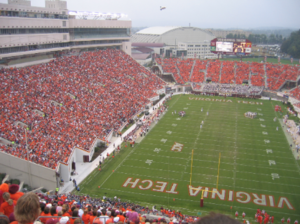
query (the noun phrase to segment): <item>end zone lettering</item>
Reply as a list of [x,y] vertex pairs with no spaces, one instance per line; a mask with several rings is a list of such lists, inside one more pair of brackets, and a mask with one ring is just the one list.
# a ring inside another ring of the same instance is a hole
[[[217,190],[216,188],[212,188],[199,186],[195,188],[191,185],[192,189],[187,185],[189,193],[189,195],[194,197],[198,195],[198,193],[200,197],[201,190],[206,190],[203,194],[204,199],[205,198],[209,198],[209,193],[211,199],[215,199],[218,198],[219,200],[226,201],[236,201],[243,204],[249,203],[253,203],[260,206],[265,206],[279,208],[283,208],[285,205],[288,209],[292,210],[295,210],[291,203],[289,201],[286,197],[279,197],[279,198],[276,204],[276,202],[273,195],[267,195],[261,194],[261,195],[254,193],[249,193],[241,191],[237,191],[222,189]],[[209,191],[213,191],[211,193],[207,192]]]
[[[277,199],[272,195],[259,194],[255,193],[250,193],[242,191],[236,191],[224,189],[220,189],[212,188],[201,186],[195,187],[187,185],[188,194],[191,197],[201,196],[202,190],[206,190],[203,194],[203,198],[217,199],[223,201],[228,201],[230,202],[235,201],[243,204],[252,203],[259,206],[264,206],[278,208],[287,208],[291,210],[295,210],[294,206],[291,203],[286,197],[281,196]],[[122,187],[128,188],[136,188],[140,190],[149,190],[163,193],[174,194],[178,194],[180,193],[176,190],[179,184],[175,183],[171,183],[163,181],[155,181],[148,179],[142,180],[138,178],[135,179],[129,176],[122,185]]]
[[194,100],[209,101],[224,102],[231,102],[232,104],[232,100],[217,99],[205,98],[199,98],[189,97],[189,100]]
[[[193,100],[208,101],[223,102],[228,102],[233,103],[233,101],[228,99],[229,100],[221,99],[205,98],[189,97],[189,100]],[[237,101],[237,103],[249,104],[254,105],[263,105],[263,103],[262,102],[258,102],[244,101]]]
[[176,189],[178,185],[177,183],[172,183],[170,187],[168,182],[160,181],[153,181],[148,179],[144,180],[141,180],[138,178],[134,180],[130,177],[123,183],[122,187],[125,187],[136,188],[136,187],[141,190],[150,190],[164,193],[177,194],[179,193],[176,190]]

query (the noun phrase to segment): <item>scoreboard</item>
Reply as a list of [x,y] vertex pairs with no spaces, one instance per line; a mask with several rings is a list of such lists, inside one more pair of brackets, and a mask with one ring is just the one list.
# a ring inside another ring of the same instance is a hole
[[211,47],[210,45],[211,52],[216,54],[235,55],[235,54],[242,55],[247,55],[251,53],[251,50],[252,44],[249,40],[245,39],[236,39],[220,38],[216,38],[211,41]]

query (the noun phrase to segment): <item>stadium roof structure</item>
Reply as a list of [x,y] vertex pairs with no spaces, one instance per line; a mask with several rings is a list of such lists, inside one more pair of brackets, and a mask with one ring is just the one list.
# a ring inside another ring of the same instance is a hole
[[179,27],[175,26],[171,27],[169,25],[165,27],[150,27],[139,31],[131,37],[131,43],[162,43],[169,46],[176,45],[180,42],[186,43],[189,42],[209,42],[216,37],[211,33],[205,30],[195,27]]
[[156,35],[161,35],[174,29],[181,28],[179,27],[161,27],[157,26],[159,27],[151,27],[138,31],[137,34],[141,34]]

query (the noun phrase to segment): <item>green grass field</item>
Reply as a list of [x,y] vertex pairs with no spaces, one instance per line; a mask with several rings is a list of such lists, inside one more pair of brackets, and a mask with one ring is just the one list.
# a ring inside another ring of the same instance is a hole
[[[259,62],[264,61],[264,57],[260,57],[258,58],[242,58],[242,61],[245,62]],[[280,60],[281,64],[298,65],[299,65],[299,61],[298,59],[294,59],[292,64],[290,60],[282,59]],[[276,58],[267,58],[267,62],[269,63],[273,63],[277,64],[278,63],[278,59]],[[219,60],[230,61],[240,61],[240,58],[224,58],[222,59]]]
[[[257,100],[243,100],[254,104],[245,104],[242,99],[227,98],[225,103],[223,97],[210,97],[187,95],[176,95],[168,103],[169,109],[155,127],[151,129],[144,139],[133,148],[125,148],[113,159],[108,159],[104,164],[101,171],[96,170],[80,184],[81,194],[88,194],[95,197],[102,197],[105,193],[109,197],[117,196],[124,200],[128,200],[145,205],[170,208],[182,211],[185,214],[196,215],[201,213],[201,217],[211,211],[233,215],[237,210],[241,216],[243,210],[252,222],[257,208],[263,209],[275,217],[275,223],[279,223],[282,217],[290,217],[293,223],[295,219],[300,219],[300,173],[299,162],[294,159],[288,143],[282,128],[276,131],[276,127],[280,125],[279,121],[272,121],[275,116],[281,117],[280,113],[275,113],[273,109],[276,103],[282,106],[281,102]],[[193,159],[192,184],[194,188],[206,187],[211,190],[216,187],[217,181],[219,152],[221,154],[218,193],[205,192],[204,197],[204,207],[199,207],[201,190],[189,190],[192,149],[194,149]],[[254,119],[245,118],[244,113],[248,111],[259,112],[258,118]],[[179,119],[178,115],[171,114],[175,111],[186,110],[186,116]],[[223,102],[214,101],[195,100],[200,97],[209,100],[219,99]],[[204,120],[204,125],[200,130],[200,122]],[[174,146],[175,142],[180,144]]]

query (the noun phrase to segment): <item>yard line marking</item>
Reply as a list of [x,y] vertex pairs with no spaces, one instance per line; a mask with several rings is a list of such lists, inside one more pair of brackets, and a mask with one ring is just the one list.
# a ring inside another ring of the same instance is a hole
[[[185,165],[183,165],[184,167],[180,180],[182,180],[184,176],[184,175],[186,172],[186,170],[189,164],[190,164],[191,156],[189,156]],[[180,164],[175,164],[178,165]],[[172,164],[173,166],[173,163]]]
[[[213,151],[220,152],[224,152],[224,150],[220,150],[207,148],[197,148],[195,147],[194,149],[206,151]],[[290,157],[278,156],[272,155],[272,157],[278,158],[289,159],[294,160],[294,159]],[[258,154],[256,153],[249,153],[239,152],[239,154],[249,155],[253,155],[255,156]],[[144,147],[139,149],[146,150],[151,150],[152,152],[152,148],[146,148]],[[267,153],[273,153],[273,150],[271,149],[265,149],[268,150]],[[269,158],[270,156],[262,154],[259,155],[263,157],[267,157]],[[238,147],[239,151],[241,149],[249,149],[250,151],[250,148],[246,148]],[[194,151],[194,155],[200,155],[202,156],[204,154],[196,153]],[[146,143],[144,144],[145,146],[150,145],[154,145],[151,143]],[[186,154],[190,154],[190,152],[182,152],[180,153]],[[259,149],[259,151],[266,151],[263,149]],[[286,154],[286,152],[281,153],[284,154]],[[220,146],[222,145],[218,145],[216,146]]]
[[[235,116],[236,120],[235,118],[235,126],[234,141],[234,155],[233,157],[234,161],[233,166],[234,164],[233,173],[233,190],[235,190],[236,186],[236,161],[237,157],[236,159],[237,155],[237,143],[236,145],[237,139],[237,116]],[[239,104],[236,104],[236,112],[237,110],[237,105]]]
[[[155,156],[155,155],[148,153],[150,154],[142,153],[137,153],[134,155],[149,156]],[[252,159],[244,158],[246,159],[240,158],[235,158],[237,159],[241,161],[241,160],[252,161],[256,162],[257,161],[256,159]],[[199,155],[202,157],[204,157],[205,156],[218,158],[218,156],[216,155],[209,155],[193,154],[196,155],[196,156]],[[186,158],[179,157],[173,156],[170,158],[177,159],[183,159],[185,160]],[[290,163],[283,163],[279,162],[276,164],[287,165],[285,166],[290,166]],[[227,158],[231,159],[233,157],[231,156],[222,156],[222,158]],[[195,161],[199,161],[204,162],[202,161],[207,161],[209,160],[194,159]],[[233,164],[229,162],[229,163],[224,162],[224,164],[228,164],[230,165]],[[210,162],[217,163],[217,161],[208,161]],[[237,165],[244,165],[243,163],[238,164],[237,162]],[[253,167],[253,165],[246,165],[244,166],[248,166]],[[161,155],[160,157],[167,157],[169,156],[165,156]],[[293,164],[292,166],[294,167]],[[266,167],[261,167],[264,168]]]
[[[122,166],[134,168],[140,170],[144,169],[151,170],[151,171],[156,170],[162,172],[163,172],[166,170],[164,169],[151,168],[136,166],[128,165],[124,165]],[[252,182],[264,183],[273,185],[274,183],[275,182],[261,181],[252,180],[248,179],[236,178],[238,180]],[[216,175],[209,175],[201,173],[194,173],[193,175],[201,176],[216,177],[218,176]],[[288,186],[292,186],[295,187],[300,188],[300,185],[284,184],[280,183],[276,183],[276,185]],[[223,176],[218,177],[221,179],[223,178],[228,179],[232,179],[233,181],[233,178],[231,177]],[[170,170],[167,172],[178,173],[178,171]],[[184,172],[188,174],[190,173],[188,172]],[[286,178],[285,176],[284,178]]]
[[[282,148],[283,147],[287,147],[287,144],[282,142],[273,141],[271,142],[277,144],[273,147],[278,147]],[[261,142],[261,139],[253,139],[252,143],[253,142]],[[257,148],[257,144],[251,143],[242,143],[244,144],[251,145],[255,145]],[[154,141],[159,139],[157,138],[149,137],[148,139],[154,140]],[[244,140],[248,140],[250,139],[242,138],[237,138],[240,140],[246,139]],[[223,140],[223,142],[230,142],[230,143],[233,141],[227,140],[229,141]],[[209,135],[205,135],[203,137],[212,137]],[[262,146],[265,147],[265,144],[261,144],[258,146]],[[187,139],[192,139],[192,140],[195,138],[184,138]],[[215,139],[213,140],[211,141],[219,141]],[[268,143],[270,143],[270,140],[268,140]],[[275,139],[279,139],[277,138],[272,138]],[[166,132],[161,132],[164,133]],[[224,131],[226,131],[225,129]],[[202,138],[204,139],[206,138]]]
[[[189,164],[191,159],[191,154],[188,158],[183,171],[181,176],[181,180],[183,178],[184,174],[185,173],[187,168]],[[202,130],[202,128],[200,128],[196,137],[195,142],[194,140],[194,144],[192,148],[193,149],[196,145],[198,140],[201,132]],[[211,102],[208,107],[207,112],[208,113],[210,106],[211,108]],[[207,117],[206,115],[203,121],[205,121]]]
[[[267,169],[283,171],[296,172],[298,173],[299,172],[292,169],[286,169],[276,168],[268,166],[260,166],[255,168]],[[197,168],[206,169],[217,170],[217,168],[204,166],[200,166],[194,165],[193,167]],[[268,174],[260,173],[258,174],[258,173],[243,171],[237,171],[235,172],[244,173],[248,173],[252,174],[261,175],[265,175],[269,176],[269,172]],[[165,156],[161,155],[160,157],[170,158],[174,160],[173,161],[176,159],[180,159],[185,160],[185,158],[177,157],[173,157]],[[143,162],[145,160],[131,158],[126,161],[131,161],[131,160]],[[249,167],[253,167],[253,165],[246,165],[238,163],[236,163],[236,165]],[[142,155],[147,156],[148,159],[149,157],[150,156],[156,156],[152,154],[139,154]],[[169,163],[163,162],[155,162],[158,164],[167,164]],[[186,166],[183,164],[179,164],[181,163],[176,162],[176,165],[181,166]],[[231,171],[233,170],[221,169],[220,170],[227,171]],[[224,164],[232,165],[232,163],[228,163],[224,162]],[[209,161],[207,160],[200,160],[203,161]],[[298,179],[300,178],[296,178],[294,179]],[[171,166],[173,163],[170,164]],[[293,178],[295,177],[290,177]],[[210,160],[209,162],[211,162]]]
[[[135,148],[128,153],[128,154],[115,169],[115,172],[121,165],[122,167],[122,163],[123,164],[125,160],[127,160],[128,157],[134,152],[136,148]],[[101,184],[101,186],[103,186],[105,182],[109,179],[114,172],[112,172]]]
[[[268,176],[271,174],[267,173],[257,173],[253,172],[241,171],[237,170],[236,172],[241,173],[253,174],[258,176],[260,175],[264,176]],[[196,165],[192,167],[194,168],[198,168],[202,170],[208,169],[213,170],[217,170],[217,168],[204,166],[196,166]],[[163,162],[154,162],[157,164],[172,165],[175,163],[168,163],[165,161]],[[126,161],[131,161],[131,160],[135,161],[144,162],[144,160],[139,159],[135,159],[131,158]],[[272,168],[268,167],[264,167],[264,168],[268,168],[272,170],[272,171],[277,170],[282,171],[282,169],[278,169],[273,167]],[[272,165],[276,165],[275,162],[276,161],[269,160],[269,164]],[[176,165],[178,166],[182,166],[186,167],[188,165],[184,164],[181,164],[177,162]],[[290,177],[286,177],[285,175],[285,178],[295,179],[300,180],[300,178]],[[232,171],[232,169],[221,169],[219,170],[226,171]],[[287,171],[291,171],[296,172],[298,171],[292,170],[284,170]],[[175,158],[169,157],[167,155],[167,159],[168,158],[174,159]],[[190,155],[188,163],[190,161],[191,157]],[[185,169],[183,172],[184,172],[187,170]],[[239,165],[237,162],[236,165]],[[153,161],[152,159],[151,161]]]
[[[189,131],[198,130],[199,126],[197,124],[197,128],[191,129],[193,128],[185,129],[180,129],[180,131],[174,131],[173,134],[178,134],[178,136],[182,136],[182,131]],[[267,137],[273,139],[278,140],[278,134],[277,136],[272,134],[272,136],[269,136]],[[163,133],[162,134],[166,132],[166,129],[162,129],[161,131],[159,130],[155,132],[159,133]],[[249,140],[249,138],[242,138],[237,136],[238,139],[241,140]],[[280,142],[275,141],[275,144],[276,143],[280,143],[284,145],[286,145],[287,144],[280,141]],[[210,135],[204,134],[203,137],[211,137]],[[227,136],[226,138],[233,139],[235,139],[236,138]],[[188,137],[185,139],[195,139],[192,137]],[[253,141],[261,141],[258,139],[253,139]],[[214,133],[220,134],[223,132],[216,132]],[[261,136],[261,132],[257,132],[260,134],[258,135],[259,137]],[[211,129],[207,129],[205,130],[209,130]],[[268,134],[267,131],[266,134]],[[193,136],[193,135],[194,134],[190,135]],[[274,144],[274,141],[272,141],[273,142]],[[281,134],[280,136],[282,136]],[[223,133],[224,135],[224,132]]]

